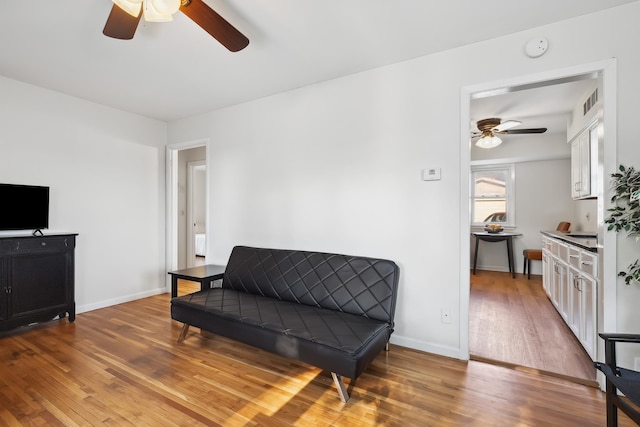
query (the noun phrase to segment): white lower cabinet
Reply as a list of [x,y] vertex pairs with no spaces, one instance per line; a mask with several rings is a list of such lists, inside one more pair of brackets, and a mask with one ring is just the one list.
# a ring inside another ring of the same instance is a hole
[[552,303],[575,335],[588,354],[593,358],[595,358],[597,301],[597,254],[558,240],[545,237],[543,239],[543,286]]
[[597,305],[596,301],[597,293],[597,283],[596,279],[571,267],[572,283],[572,307],[569,325],[589,355],[595,357],[596,329],[596,313]]
[[568,293],[568,268],[567,264],[554,258],[552,259],[553,271],[553,280],[552,278],[553,285],[552,302],[565,321],[568,315],[569,302]]
[[570,268],[571,298],[571,304],[570,313],[567,324],[576,336],[578,339],[580,335],[581,303],[581,296],[578,285],[579,281],[580,273],[574,268]]
[[554,306],[559,310],[560,301],[561,297],[561,291],[563,276],[562,264],[552,257],[553,272],[552,281],[552,289],[551,300]]
[[553,272],[553,261],[550,254],[545,250],[543,250],[542,259],[542,276],[543,288],[548,296],[550,297],[552,293],[551,285]]
[[594,358],[596,354],[597,330],[596,322],[597,314],[597,280],[590,277],[584,277],[582,281],[583,286],[580,291],[583,297],[583,333],[581,339],[583,345],[591,357]]

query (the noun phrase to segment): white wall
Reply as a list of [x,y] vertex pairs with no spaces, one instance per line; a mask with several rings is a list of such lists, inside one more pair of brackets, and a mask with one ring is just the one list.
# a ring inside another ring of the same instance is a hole
[[78,312],[84,311],[150,295],[164,291],[166,272],[164,268],[164,146],[166,142],[166,124],[119,111],[64,95],[0,77],[0,182],[50,186],[50,231],[64,231],[79,233],[76,249],[76,303]]
[[573,206],[574,212],[573,216],[574,220],[572,224],[572,231],[586,231],[597,232],[597,206],[598,202],[597,199],[587,199],[585,200],[575,200]]
[[[460,91],[463,87],[605,60],[616,56],[618,63],[618,154],[620,159],[640,159],[636,122],[640,106],[640,60],[636,45],[640,32],[635,18],[640,15],[640,3],[636,3],[532,30],[310,86],[169,124],[169,143],[209,137],[210,197],[215,208],[209,215],[209,229],[214,239],[208,247],[212,262],[225,262],[233,246],[239,244],[332,251],[390,258],[399,263],[402,272],[393,342],[446,355],[460,355],[460,283],[469,279],[461,276],[461,234],[469,230],[459,230],[461,203]],[[619,310],[618,325],[621,330],[638,330],[640,286],[628,288],[618,284],[618,302],[630,308]],[[535,60],[524,56],[523,46],[534,36],[546,36],[551,46],[545,55]],[[638,244],[619,238],[620,266],[638,257]],[[442,167],[442,180],[433,182],[420,181],[420,170],[426,167]],[[444,325],[439,319],[442,307],[451,308],[453,323]],[[501,52],[489,58],[487,52]]]

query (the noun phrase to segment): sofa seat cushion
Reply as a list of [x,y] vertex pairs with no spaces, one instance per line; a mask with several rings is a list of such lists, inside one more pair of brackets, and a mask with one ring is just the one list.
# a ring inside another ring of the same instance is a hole
[[239,321],[243,323],[274,331],[338,349],[351,354],[356,353],[372,336],[382,330],[386,330],[388,326],[385,322],[368,319],[362,316],[284,301],[262,296],[221,288],[216,288],[209,291],[196,292],[174,302],[177,304],[194,305],[205,309],[209,313]]
[[172,299],[172,318],[221,335],[227,336],[281,355],[297,359],[352,378],[357,377],[386,344],[391,334],[391,329],[388,323],[358,315],[266,297],[225,288],[213,288]]

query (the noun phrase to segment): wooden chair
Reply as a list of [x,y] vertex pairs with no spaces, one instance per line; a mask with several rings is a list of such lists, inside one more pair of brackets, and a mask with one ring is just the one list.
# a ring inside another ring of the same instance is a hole
[[[523,252],[524,259],[523,268],[523,274],[527,274],[528,279],[530,279],[531,271],[531,260],[542,260],[542,249],[524,249]],[[570,222],[560,222],[556,230],[562,232],[568,232],[570,228],[571,224]],[[528,273],[526,272],[528,268]]]
[[[605,375],[606,379],[606,389],[605,393],[606,401],[606,407],[607,427],[616,427],[618,424],[618,414],[617,409],[621,410],[638,425],[640,425],[640,412],[637,407],[640,403],[640,372],[618,367],[616,364],[616,343],[620,342],[625,343],[640,343],[640,335],[634,334],[616,334],[600,333],[599,336],[605,341],[605,363],[598,362],[594,362],[595,367]],[[618,395],[618,389],[624,396]]]

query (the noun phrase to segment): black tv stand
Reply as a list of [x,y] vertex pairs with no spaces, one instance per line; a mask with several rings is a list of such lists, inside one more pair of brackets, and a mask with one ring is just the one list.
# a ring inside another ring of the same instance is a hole
[[44,235],[41,229],[37,229],[33,231],[32,235],[35,236],[44,236]]
[[49,321],[57,317],[61,319],[68,315],[68,321],[72,323],[75,319],[74,283],[74,253],[77,234],[50,234],[46,236],[31,236],[27,234],[19,236],[0,236],[0,287],[5,291],[0,294],[0,332],[33,323]]

